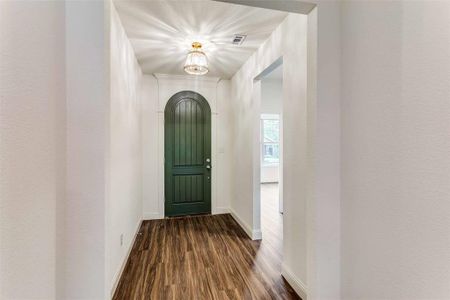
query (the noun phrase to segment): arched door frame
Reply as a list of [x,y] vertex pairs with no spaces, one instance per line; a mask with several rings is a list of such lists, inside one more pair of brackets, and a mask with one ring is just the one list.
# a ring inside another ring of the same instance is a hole
[[164,121],[164,110],[167,103],[173,95],[181,91],[193,91],[203,96],[209,104],[211,109],[211,160],[212,164],[211,201],[211,214],[228,213],[228,207],[219,207],[218,202],[218,189],[219,171],[217,143],[217,120],[218,116],[217,107],[217,86],[220,79],[215,77],[202,78],[202,84],[198,83],[197,79],[189,76],[179,76],[160,74],[154,74],[158,84],[158,95],[157,104],[155,108],[158,115],[158,136],[157,140],[158,158],[158,167],[156,180],[157,184],[158,201],[157,213],[145,214],[143,219],[160,219],[165,217],[164,210],[164,188],[165,184],[164,179],[164,134],[165,130]]
[[[164,212],[167,214],[169,208],[171,215],[183,213],[187,215],[194,213],[211,213],[212,197],[212,176],[210,166],[212,165],[211,158],[212,147],[211,120],[211,107],[206,99],[199,93],[192,91],[185,90],[176,93],[170,97],[165,106],[164,135],[165,139],[170,136],[175,134],[174,130],[175,120],[175,112],[178,104],[190,100],[196,103],[202,112],[202,122],[203,126],[200,137],[203,141],[200,152],[204,155],[201,166],[191,161],[190,165],[181,167],[175,165],[173,153],[175,144],[172,144],[170,141],[164,140],[164,153],[165,157],[164,164],[165,171],[164,180],[174,180],[173,173],[173,168],[178,169],[179,174],[200,174],[199,171],[203,176],[202,193],[204,193],[205,201],[201,204],[197,203],[185,204],[185,210],[168,202],[168,192],[173,193],[173,188],[165,186]],[[172,168],[172,170],[168,169],[168,163]],[[171,200],[174,201],[173,195]],[[179,210],[176,212],[171,210]]]

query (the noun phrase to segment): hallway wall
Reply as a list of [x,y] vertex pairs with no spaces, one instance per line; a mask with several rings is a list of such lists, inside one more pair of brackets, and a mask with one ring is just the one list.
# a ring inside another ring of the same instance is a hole
[[107,164],[109,128],[109,31],[108,2],[54,1],[28,2],[0,1],[0,71],[1,107],[0,130],[0,299],[104,299],[108,292],[105,287],[105,273],[106,263],[105,252],[107,204]]
[[342,41],[343,45],[342,126],[342,299],[378,298],[383,299],[448,299],[450,295],[450,184],[450,101],[450,3],[445,1],[418,2],[404,1],[375,3],[350,1],[343,4],[343,16]]
[[343,46],[342,83],[342,299],[450,299],[450,137],[450,1],[405,1],[371,2],[345,1],[342,8],[342,42]]
[[109,122],[109,177],[107,229],[107,274],[108,290],[112,289],[118,279],[139,226],[142,216],[142,154],[141,131],[141,98],[142,72],[130,42],[125,32],[114,6],[111,4],[110,61],[110,82],[111,94]]
[[260,103],[256,103],[253,94],[253,79],[281,56],[283,56],[283,92],[285,96],[283,100],[283,176],[284,222],[283,273],[301,283],[296,285],[298,293],[305,294],[307,282],[306,206],[307,198],[307,166],[308,162],[307,137],[307,83],[306,79],[307,69],[307,19],[306,15],[290,14],[269,38],[232,78],[232,97],[234,114],[233,123],[235,127],[234,160],[234,176],[235,193],[230,206],[232,211],[250,231],[254,233],[260,229],[260,220],[258,215],[253,216],[253,210],[258,211],[257,203],[254,199],[253,191],[259,188],[259,182],[253,182],[254,162],[260,159],[259,149]]
[[[281,114],[282,110],[282,100],[283,96],[282,85],[282,79],[264,78],[261,82],[261,114]],[[282,69],[282,66],[278,67]]]
[[62,283],[61,275],[64,247],[61,233],[64,227],[65,173],[65,134],[66,110],[65,103],[64,2],[42,2],[0,1],[0,299],[57,299],[61,292],[55,285]]
[[109,1],[66,1],[65,5],[66,33],[66,99],[67,109],[66,140],[67,170],[64,236],[64,273],[59,276],[64,284],[64,296],[56,299],[104,299],[109,294],[106,285],[106,272],[107,262],[106,258],[108,202],[109,154],[110,72],[110,36]]
[[205,97],[211,107],[212,115],[212,173],[213,187],[212,192],[213,204],[212,209],[214,213],[228,213],[229,203],[232,196],[232,174],[230,161],[232,161],[231,145],[233,138],[230,123],[231,106],[230,95],[230,80],[219,80],[218,78],[185,76],[157,74],[156,77],[144,74],[142,98],[143,104],[142,129],[143,151],[143,197],[144,219],[164,218],[164,167],[163,163],[164,149],[163,129],[164,123],[164,111],[165,105],[172,95],[182,90],[191,90],[199,93]]
[[335,300],[340,298],[340,271],[341,265],[340,256],[340,232],[341,162],[341,128],[340,124],[341,86],[341,1],[316,0],[309,3],[298,1],[265,1],[243,0],[216,0],[285,11],[293,11],[307,15],[308,21],[308,62],[307,69],[308,77],[318,80],[308,80],[307,86],[308,110],[308,123],[313,125],[308,128],[309,138],[308,142],[312,147],[311,152],[312,156],[307,167],[311,173],[307,207],[308,213],[308,226],[307,230],[308,248],[308,299],[326,299]]
[[158,197],[158,135],[158,110],[157,106],[158,100],[158,83],[156,78],[153,75],[143,74],[142,91],[142,126],[141,124],[142,131],[142,156],[143,168],[142,173],[143,213],[143,219],[156,219],[162,217],[159,206]]

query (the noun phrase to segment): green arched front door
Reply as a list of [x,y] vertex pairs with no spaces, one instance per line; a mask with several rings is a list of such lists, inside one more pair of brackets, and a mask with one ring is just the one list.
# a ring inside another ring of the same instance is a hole
[[165,107],[165,216],[171,216],[210,213],[211,209],[211,109],[205,98],[199,94],[191,91],[183,91],[172,96]]

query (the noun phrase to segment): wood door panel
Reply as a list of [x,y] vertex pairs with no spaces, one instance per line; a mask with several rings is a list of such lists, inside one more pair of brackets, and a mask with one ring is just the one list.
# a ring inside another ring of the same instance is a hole
[[173,204],[200,203],[204,201],[203,185],[204,179],[204,174],[199,174],[197,175],[178,175],[174,176],[174,197]]
[[174,131],[174,139],[175,157],[174,156],[175,166],[182,166],[203,165],[203,142],[204,130],[202,122],[202,116],[203,112],[201,106],[196,101],[189,99],[181,101],[176,105],[175,112],[175,123],[180,126],[175,126]]
[[211,173],[210,168],[211,148],[211,111],[208,102],[199,94],[187,90],[173,95],[165,107],[165,216],[173,216],[204,213],[211,213]]

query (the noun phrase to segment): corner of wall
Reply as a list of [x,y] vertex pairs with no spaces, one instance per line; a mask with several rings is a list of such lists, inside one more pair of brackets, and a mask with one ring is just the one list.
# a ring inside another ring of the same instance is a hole
[[[109,18],[107,24],[110,28],[108,35],[110,39],[108,45],[110,75],[108,79],[109,89],[109,109],[108,117],[109,131],[107,171],[108,180],[106,191],[107,195],[106,220],[106,245],[105,249],[106,255],[106,295],[113,293],[116,287],[126,263],[143,217],[142,158],[142,96],[143,74],[130,41],[127,36],[121,20],[112,1],[107,1],[109,12]],[[122,143],[127,143],[130,147],[123,148]]]
[[244,231],[250,239],[254,240],[258,240],[262,239],[262,234],[261,230],[257,229],[254,229],[242,219],[236,211],[231,208],[227,209],[233,218],[239,225]]
[[139,220],[137,224],[134,232],[133,239],[132,239],[127,247],[127,251],[125,256],[119,268],[116,272],[113,277],[113,280],[111,288],[109,291],[110,297],[112,298],[117,288],[122,275],[130,256],[132,250],[136,240],[137,236],[139,233],[143,220],[141,220],[143,219]]
[[282,264],[282,269],[281,274],[284,278],[294,290],[302,299],[303,300],[307,300],[308,298],[308,290],[306,284],[304,283],[298,278],[295,275],[285,264]]

